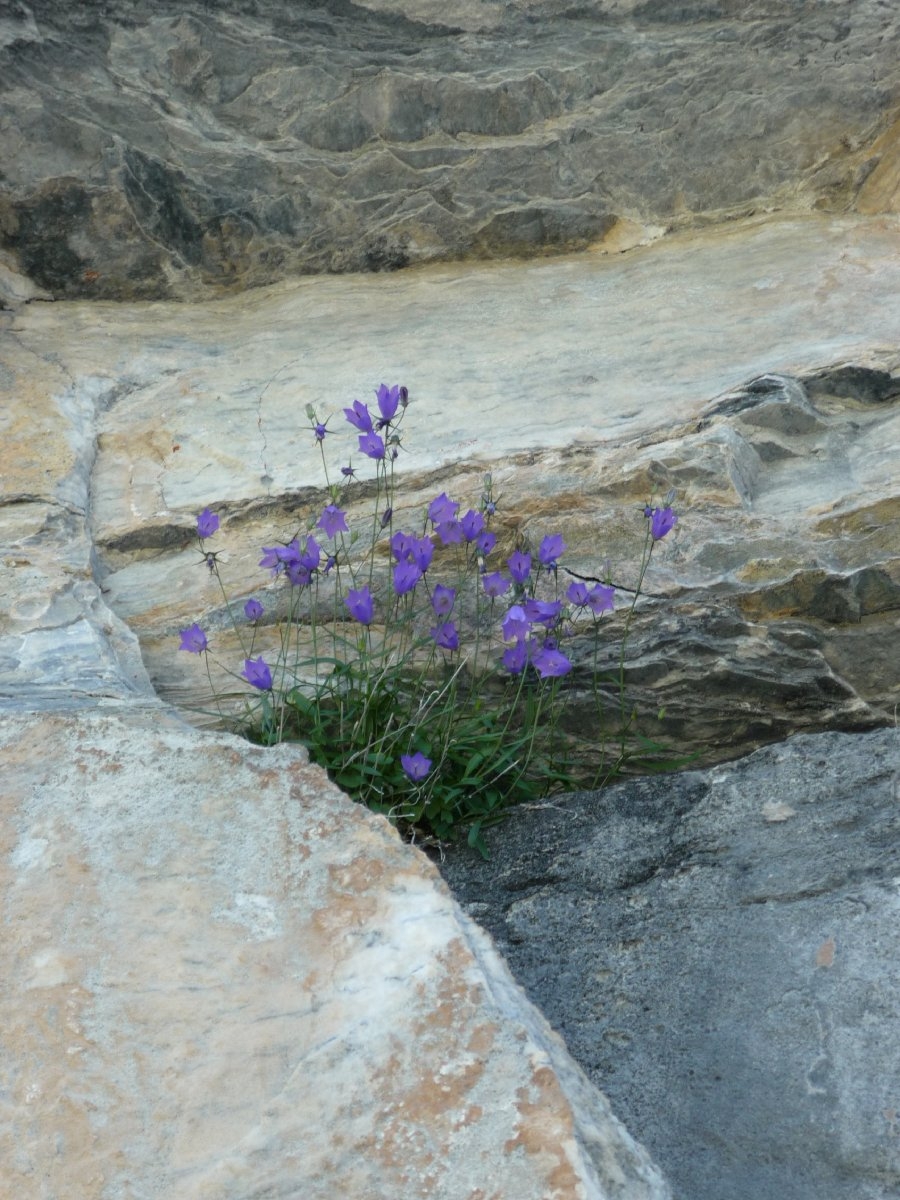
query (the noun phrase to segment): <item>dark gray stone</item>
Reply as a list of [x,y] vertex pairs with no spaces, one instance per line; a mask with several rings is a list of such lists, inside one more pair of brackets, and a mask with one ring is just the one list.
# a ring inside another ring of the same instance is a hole
[[[848,210],[885,155],[880,142],[900,98],[898,17],[894,6],[874,0],[808,5],[786,0],[678,5],[601,0],[571,6],[556,0],[453,0],[437,9],[418,0],[327,0],[303,4],[280,0],[79,0],[23,0],[0,8],[0,256],[53,298],[183,298],[256,286],[299,273],[391,270],[417,262],[465,257],[526,256],[593,245],[622,217],[655,234],[664,229],[772,210]],[[882,211],[894,201],[867,197],[865,211]]]
[[516,813],[488,835],[490,862],[451,847],[441,869],[460,902],[494,936],[517,978],[567,1041],[569,1049],[672,1181],[677,1200],[888,1200],[900,1191],[900,729],[861,734],[802,735],[712,770],[623,783],[600,792],[563,796]]

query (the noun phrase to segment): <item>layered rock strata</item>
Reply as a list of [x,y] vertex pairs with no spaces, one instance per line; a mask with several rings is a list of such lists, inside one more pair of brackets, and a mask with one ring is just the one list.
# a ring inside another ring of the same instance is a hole
[[[96,429],[66,451],[90,460],[90,535],[77,569],[93,571],[111,609],[137,634],[153,683],[168,700],[206,707],[207,676],[192,657],[178,653],[178,630],[198,620],[213,634],[216,656],[227,668],[241,663],[218,585],[198,560],[194,519],[207,504],[222,514],[222,570],[236,601],[258,594],[275,613],[278,587],[259,566],[262,548],[306,528],[327,501],[319,456],[304,409],[311,402],[330,423],[324,448],[334,474],[350,454],[366,478],[354,436],[339,410],[381,374],[411,385],[396,523],[419,520],[422,508],[440,491],[477,503],[485,469],[494,472],[501,549],[560,530],[569,546],[562,563],[585,576],[601,575],[609,558],[616,583],[633,588],[643,532],[642,506],[675,488],[680,524],[657,548],[635,618],[627,660],[630,694],[644,714],[666,708],[666,722],[643,727],[679,749],[724,758],[800,729],[869,727],[889,720],[898,698],[898,496],[893,447],[900,442],[896,353],[900,332],[893,300],[900,291],[895,223],[814,218],[676,238],[618,260],[585,255],[528,267],[440,268],[392,277],[388,294],[364,278],[309,281],[191,310],[189,326],[181,306],[28,305],[8,319],[9,437],[27,445],[18,464],[47,470],[49,442],[33,461],[35,428],[51,429],[59,411],[97,417]],[[600,668],[615,669],[628,592],[605,633]],[[20,553],[10,581],[30,606],[36,560]],[[363,522],[372,498],[364,483],[353,483],[346,496],[350,522]],[[34,683],[26,641],[13,678]],[[499,342],[478,341],[478,327],[496,329]],[[588,741],[597,731],[575,718]],[[580,661],[576,689],[588,683]]]
[[12,290],[39,289],[55,298],[183,298],[245,289],[304,273],[389,270],[424,261],[524,256],[599,244],[618,250],[675,228],[770,211],[897,212],[900,63],[897,13],[879,0],[807,5],[780,0],[693,5],[605,0],[570,7],[551,0],[454,0],[439,10],[413,0],[300,6],[279,0],[178,3],[21,1],[0,15],[0,267],[21,277]]

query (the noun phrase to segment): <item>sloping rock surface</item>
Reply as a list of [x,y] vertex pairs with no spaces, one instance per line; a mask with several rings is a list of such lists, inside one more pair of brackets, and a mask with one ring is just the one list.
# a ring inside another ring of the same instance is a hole
[[418,0],[224,2],[16,0],[0,13],[0,246],[10,290],[72,298],[181,298],[260,285],[301,273],[390,269],[437,259],[523,255],[602,244],[617,250],[676,227],[765,211],[897,212],[900,180],[900,40],[895,6],[872,0],[843,4],[798,4],[791,0],[722,0],[700,4],[598,0],[576,6],[555,0],[453,0],[437,9]]
[[0,1014],[4,1032],[0,1071],[2,1194],[12,1200],[70,1196],[90,1200],[126,1195],[145,1200],[246,1200],[261,1196],[408,1198],[451,1200],[665,1200],[669,1189],[510,978],[485,934],[463,917],[423,856],[402,843],[387,823],[350,803],[296,747],[264,752],[231,737],[198,734],[168,711],[134,705],[0,716],[3,786],[0,804],[0,891],[5,931],[0,959]]
[[795,737],[722,768],[619,784],[603,792],[568,796],[516,814],[515,820],[489,833],[490,862],[451,849],[440,868],[467,911],[493,934],[517,978],[563,1036],[575,1057],[644,1139],[673,1182],[676,1200],[890,1200],[900,1189],[900,730],[890,729],[862,735],[828,734]]

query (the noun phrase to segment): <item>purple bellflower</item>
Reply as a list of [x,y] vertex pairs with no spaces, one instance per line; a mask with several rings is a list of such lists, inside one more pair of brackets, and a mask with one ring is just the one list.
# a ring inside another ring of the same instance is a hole
[[588,589],[585,582],[577,581],[570,584],[566,592],[566,596],[570,603],[577,607],[585,607],[588,603]]
[[195,623],[190,627],[180,631],[181,641],[179,649],[190,653],[199,654],[205,652],[208,647],[208,639],[199,624]]
[[391,550],[395,558],[401,560],[412,556],[417,542],[417,539],[411,535],[399,530],[392,535],[390,542]]
[[476,541],[476,547],[479,553],[485,556],[489,555],[495,548],[497,539],[495,534],[486,530],[477,536]]
[[534,599],[526,599],[522,607],[526,616],[531,622],[544,625],[548,630],[556,623],[562,608],[562,601],[545,602]]
[[306,539],[304,549],[300,556],[299,561],[301,565],[311,572],[318,569],[321,559],[321,549],[312,535],[308,535]]
[[262,691],[272,690],[272,679],[271,670],[261,655],[258,659],[247,659],[244,663],[243,678],[254,687]]
[[486,595],[492,599],[494,599],[506,593],[511,585],[511,581],[498,572],[483,575],[482,583]]
[[384,459],[386,453],[384,440],[376,433],[370,431],[360,435],[359,440],[359,448],[362,453],[375,460],[380,460]]
[[479,512],[471,509],[461,518],[459,523],[462,529],[462,532],[467,542],[475,541],[483,531],[485,526],[483,514]]
[[530,623],[522,606],[514,604],[508,611],[501,625],[504,640],[521,639],[527,634],[530,628]]
[[218,515],[214,513],[207,507],[200,513],[196,519],[197,532],[201,540],[212,536],[219,529],[220,523]]
[[528,649],[524,638],[519,637],[514,645],[505,650],[502,657],[503,664],[511,674],[521,674],[528,662]]
[[654,542],[662,539],[668,534],[677,522],[677,516],[669,506],[662,508],[655,508],[650,511],[645,510],[645,516],[649,517],[651,536]]
[[587,602],[594,614],[599,615],[606,611],[612,611],[614,607],[614,599],[615,589],[611,586],[596,584],[588,593]]
[[346,513],[331,503],[325,507],[317,524],[317,528],[322,529],[326,537],[333,539],[341,532],[349,532],[346,520]]
[[439,584],[437,584],[432,595],[432,606],[436,616],[449,616],[454,606],[456,595],[456,589]]
[[443,545],[460,544],[463,539],[463,531],[461,522],[454,518],[447,521],[442,521],[435,526],[435,531]]
[[543,539],[539,548],[538,555],[541,564],[549,570],[555,567],[558,559],[567,548],[560,534],[548,535]]
[[249,621],[257,621],[264,615],[264,609],[261,603],[255,597],[247,600],[244,606],[244,612]]
[[371,433],[373,430],[373,421],[368,409],[361,401],[355,400],[352,406],[343,410],[347,420],[362,433]]
[[372,622],[374,610],[374,602],[369,588],[365,586],[360,589],[350,589],[345,600],[345,604],[354,620],[368,626]]
[[412,558],[423,574],[427,571],[432,561],[434,550],[434,544],[428,536],[416,539],[412,551]]
[[428,758],[422,753],[417,751],[414,755],[401,755],[401,765],[408,778],[415,783],[420,783],[426,778],[432,767],[432,760]]
[[544,646],[534,654],[532,661],[534,667],[542,678],[551,677],[559,677],[568,673],[573,668],[570,660],[559,650],[551,646]]
[[387,425],[395,416],[400,398],[400,385],[389,387],[382,383],[376,391],[376,398],[383,425]]
[[459,647],[459,640],[457,628],[452,621],[448,621],[439,624],[428,631],[438,647],[450,651],[456,651]]
[[438,497],[433,500],[429,506],[427,514],[429,519],[436,525],[450,521],[454,519],[459,508],[459,504],[452,501],[445,493],[441,493]]
[[402,596],[414,590],[418,583],[422,578],[422,572],[416,563],[408,560],[404,560],[396,564],[393,575],[393,587],[397,596]]
[[531,565],[531,556],[520,551],[515,551],[507,561],[510,573],[514,581],[519,584],[524,583],[530,573]]

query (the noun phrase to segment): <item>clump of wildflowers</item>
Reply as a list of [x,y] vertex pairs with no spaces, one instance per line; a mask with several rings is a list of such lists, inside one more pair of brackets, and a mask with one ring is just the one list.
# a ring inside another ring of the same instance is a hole
[[[243,668],[232,675],[244,686],[253,735],[266,744],[297,737],[344,789],[413,830],[423,827],[441,838],[466,825],[472,844],[481,845],[481,829],[500,817],[509,803],[571,782],[563,717],[570,694],[562,681],[573,674],[596,687],[600,632],[617,603],[612,581],[561,577],[567,546],[562,534],[550,531],[535,546],[524,537],[502,547],[492,523],[500,502],[488,473],[479,502],[470,508],[441,491],[417,514],[399,513],[392,470],[403,447],[402,425],[410,400],[406,387],[381,383],[371,404],[356,399],[342,411],[374,473],[375,499],[367,543],[347,501],[358,473],[350,461],[339,468],[339,480],[332,485],[324,449],[333,432],[310,404],[306,410],[312,440],[325,465],[328,498],[291,537],[260,548],[259,568],[269,573],[269,601],[248,597],[234,629],[243,651]],[[625,638],[652,551],[678,521],[667,500],[663,507],[646,506],[647,538],[634,599],[625,620]],[[206,507],[195,520],[201,558],[220,581],[218,558],[205,544],[220,528],[219,516]],[[181,631],[180,650],[210,659],[208,634],[196,623]],[[258,653],[257,641],[278,631],[277,660]],[[632,723],[624,705],[624,639],[619,674],[622,727]],[[593,665],[587,671],[581,646],[587,636],[593,645]],[[300,643],[303,629],[309,629],[310,648]]]

